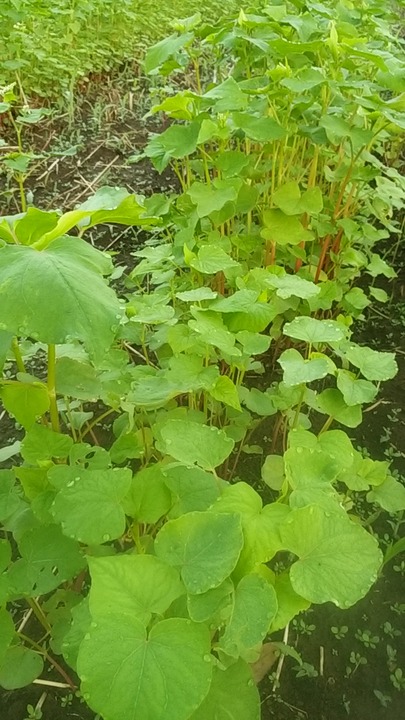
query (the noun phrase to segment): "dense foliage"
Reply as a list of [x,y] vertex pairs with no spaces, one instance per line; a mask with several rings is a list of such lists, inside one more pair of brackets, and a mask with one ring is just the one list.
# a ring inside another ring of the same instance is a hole
[[[201,8],[197,0],[165,0],[164,9],[157,3],[143,2],[139,0],[88,0],[79,2],[75,0],[2,0],[0,7],[0,85],[11,83],[17,71],[21,85],[29,89],[30,93],[57,99],[61,105],[66,103],[78,82],[92,73],[112,70],[120,63],[140,58],[148,45],[166,34],[172,22]],[[226,0],[226,7],[217,0],[207,0],[204,6],[204,13],[207,20],[217,18],[220,12],[231,11],[238,5],[232,0]]]
[[[265,642],[311,604],[330,602],[347,609],[366,594],[395,547],[383,557],[372,524],[381,508],[391,514],[405,510],[405,487],[390,474],[389,464],[363,457],[348,437],[377,396],[380,383],[396,375],[395,355],[353,342],[355,321],[370,303],[388,299],[377,278],[396,274],[378,254],[378,242],[400,231],[395,212],[403,207],[405,183],[395,165],[403,121],[404,43],[390,30],[386,12],[375,3],[321,5],[297,0],[294,4],[257,7],[210,27],[194,15],[148,52],[144,64],[161,96],[153,111],[168,116],[169,128],[151,138],[144,152],[160,172],[170,164],[179,180],[179,193],[141,198],[116,188],[102,188],[81,206],[63,215],[34,208],[0,220],[0,357],[5,370],[0,386],[0,401],[25,431],[23,440],[0,452],[12,467],[1,471],[0,515],[5,537],[0,542],[0,684],[5,688],[23,687],[42,672],[44,658],[64,673],[53,655],[61,655],[80,678],[83,697],[105,720],[197,720],[210,717],[258,720],[261,701],[251,673]],[[149,239],[125,271],[84,240],[88,229],[103,223],[141,226]],[[14,624],[10,606],[25,601],[43,628],[43,636],[33,638]],[[263,470],[254,487],[244,481],[243,456],[261,453]],[[97,437],[109,417],[111,434],[104,448]],[[1,110],[17,120],[12,97],[6,95]],[[271,447],[254,444],[264,423]],[[46,373],[31,374],[32,360],[45,363]]]

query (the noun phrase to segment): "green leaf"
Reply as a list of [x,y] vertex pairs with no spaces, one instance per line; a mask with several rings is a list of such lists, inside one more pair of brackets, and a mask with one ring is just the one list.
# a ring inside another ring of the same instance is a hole
[[353,461],[351,465],[346,468],[339,475],[339,481],[345,483],[350,490],[359,491],[365,491],[369,490],[371,485],[376,486],[381,485],[386,480],[389,467],[388,461],[374,461],[369,458],[363,458],[360,452],[352,450]]
[[193,38],[193,33],[185,33],[178,35],[177,33],[165,38],[148,49],[144,62],[144,69],[147,74],[151,73],[156,70],[181,49]]
[[220,641],[220,646],[225,652],[233,657],[243,657],[246,652],[262,642],[267,634],[277,612],[277,598],[274,588],[262,577],[257,574],[250,574],[242,578],[235,591],[232,608],[232,612]]
[[159,172],[161,172],[165,169],[172,158],[180,159],[193,153],[197,147],[200,124],[197,122],[193,122],[188,125],[172,125],[162,133],[153,137],[149,142],[144,151],[146,156],[150,158]]
[[212,291],[210,287],[201,287],[189,291],[179,292],[176,293],[176,297],[184,302],[200,302],[204,300],[209,300],[217,298],[217,292]]
[[254,290],[243,289],[237,291],[226,297],[221,297],[210,304],[210,310],[220,313],[229,313],[240,312],[249,313],[253,310],[258,299],[259,293]]
[[266,458],[261,470],[261,478],[272,490],[280,491],[284,481],[285,476],[284,463],[283,457],[279,455],[268,455]]
[[280,548],[279,527],[289,512],[289,508],[285,505],[274,503],[263,507],[261,498],[252,487],[243,482],[225,487],[220,498],[213,504],[212,511],[216,513],[240,513],[244,538],[244,544],[237,567],[237,573],[239,577],[248,573],[253,570],[259,565],[267,562],[273,558]]
[[260,720],[260,698],[258,690],[252,678],[252,672],[248,665],[241,659],[236,663],[224,670],[214,665],[211,686],[208,694],[196,712],[191,715],[190,720],[246,720]]
[[65,635],[62,644],[62,654],[69,666],[76,670],[77,666],[77,659],[80,646],[90,626],[91,618],[89,607],[89,600],[86,596],[78,605],[74,606],[71,610],[72,621],[69,629]]
[[29,245],[39,240],[42,236],[55,228],[59,219],[58,213],[54,212],[46,212],[36,208],[30,207],[21,219],[17,220],[14,224],[14,233],[22,245]]
[[354,374],[346,370],[338,370],[337,377],[337,386],[343,396],[345,403],[350,406],[363,404],[372,402],[375,398],[378,391],[377,387],[367,380],[358,380]]
[[285,323],[283,329],[283,333],[289,337],[304,341],[309,344],[322,343],[338,342],[345,337],[345,333],[344,329],[338,322],[331,320],[319,320],[313,317],[299,316],[289,323]]
[[214,385],[210,388],[209,393],[214,399],[237,410],[241,411],[237,388],[231,379],[225,375],[221,375],[216,381]]
[[51,508],[51,512],[56,521],[60,522],[64,534],[81,542],[91,545],[97,545],[121,537],[125,531],[125,515],[121,502],[130,488],[132,473],[128,468],[105,470],[87,470],[75,467],[63,466],[55,466],[49,473],[49,480],[58,487],[62,479],[63,485],[57,494]]
[[370,262],[367,266],[367,273],[374,277],[381,275],[383,275],[388,278],[396,278],[397,274],[394,269],[390,266],[376,253],[372,253]]
[[137,523],[155,524],[161,518],[168,513],[172,504],[170,491],[168,490],[166,482],[165,468],[158,462],[138,471],[133,477],[130,486],[130,488],[123,501],[123,506],[126,514],[135,519]]
[[11,643],[15,635],[15,631],[13,619],[10,613],[6,609],[0,608],[0,668],[6,655],[7,650]]
[[280,245],[297,245],[303,242],[309,241],[313,239],[313,234],[309,230],[305,229],[298,216],[288,216],[278,209],[265,210],[263,214],[264,229],[260,232],[262,237]]
[[9,564],[11,560],[11,546],[8,540],[2,539],[0,541],[0,572],[2,572],[6,569]]
[[26,462],[36,465],[42,461],[49,460],[52,458],[63,458],[67,457],[73,445],[73,441],[69,436],[57,433],[42,425],[34,425],[26,434],[21,446],[21,455]]
[[207,472],[195,466],[187,467],[183,465],[172,465],[163,467],[163,475],[165,483],[172,493],[175,498],[170,510],[169,517],[176,518],[191,511],[202,511],[206,510],[213,504],[220,494],[219,483],[212,473]]
[[298,183],[295,181],[291,181],[277,188],[272,197],[274,205],[287,215],[294,215],[300,213],[300,208],[301,192]]
[[82,679],[82,691],[87,703],[94,711],[111,720],[187,720],[194,709],[199,706],[207,694],[211,683],[212,666],[209,661],[210,636],[207,628],[182,618],[164,620],[154,625],[148,635],[143,624],[136,617],[122,616],[117,612],[97,618],[97,627],[91,627],[81,646],[78,661],[78,672]]
[[289,89],[295,93],[299,93],[304,92],[318,86],[326,81],[324,74],[319,69],[313,68],[305,68],[294,77],[283,78],[280,82],[280,84]]
[[202,622],[215,621],[215,617],[225,607],[231,604],[231,594],[235,588],[230,578],[226,578],[219,586],[198,595],[187,595],[187,608],[191,619],[196,622]]
[[297,350],[291,348],[283,352],[278,360],[283,370],[283,380],[286,386],[290,387],[304,383],[308,383],[326,377],[331,371],[331,361],[326,356],[322,357],[312,358],[305,360]]
[[296,593],[291,584],[290,574],[287,571],[275,576],[275,589],[277,597],[277,602],[278,608],[277,613],[269,630],[272,634],[283,628],[297,615],[301,612],[307,610],[310,606],[310,602]]
[[292,565],[290,572],[292,586],[296,593],[313,603],[332,602],[339,607],[346,608],[351,606],[365,595],[377,577],[382,558],[376,539],[360,526],[354,523],[346,516],[342,514],[328,512],[316,506],[309,506],[299,509],[293,510],[280,530],[283,547],[298,556],[299,560]]
[[397,513],[405,510],[405,488],[402,483],[390,476],[388,476],[383,483],[374,488],[368,493],[367,498],[368,502],[376,503],[385,510],[390,513]]
[[160,451],[187,465],[192,465],[196,464],[206,470],[213,470],[224,462],[233,450],[234,444],[233,440],[227,436],[225,432],[213,426],[209,427],[193,421],[172,419],[168,421],[162,426],[160,431],[161,439],[157,444]]
[[338,422],[348,427],[357,427],[362,422],[362,416],[361,405],[354,405],[350,406],[346,404],[342,394],[338,389],[330,388],[317,395],[316,406],[318,410],[332,417]]
[[20,500],[16,485],[14,476],[12,470],[0,470],[0,521],[3,521],[14,513],[20,506]]
[[237,333],[236,338],[237,340],[243,347],[244,352],[250,355],[263,354],[269,349],[271,342],[271,338],[265,335],[245,330],[243,330]]
[[270,142],[276,140],[286,137],[286,132],[274,119],[267,117],[259,117],[246,113],[235,112],[231,117],[236,128],[243,130],[247,137],[255,141],[262,143]]
[[157,556],[170,565],[179,569],[184,583],[188,592],[192,594],[203,593],[218,586],[229,576],[236,566],[243,544],[243,536],[239,517],[234,514],[218,514],[201,512],[192,512],[170,521],[159,531],[155,543],[155,549]]
[[2,463],[20,452],[21,445],[21,441],[16,441],[7,447],[0,448],[0,463]]
[[203,95],[204,99],[212,100],[216,101],[210,105],[215,105],[215,110],[219,113],[245,109],[248,105],[248,96],[244,93],[243,93],[238,84],[231,75],[226,80],[221,83],[216,85]]
[[46,490],[49,485],[47,476],[48,468],[46,467],[26,467],[23,466],[14,468],[14,473],[21,483],[26,497],[30,500],[32,500]]
[[296,275],[291,275],[287,274],[283,276],[271,275],[269,273],[268,284],[276,288],[276,295],[283,299],[287,299],[291,297],[298,297],[304,299],[312,298],[320,294],[320,287],[314,283],[304,279]]
[[31,684],[41,673],[43,669],[43,660],[41,655],[20,645],[14,647],[8,648],[0,665],[0,686],[7,690],[15,690]]
[[11,588],[14,594],[18,596],[23,595],[32,597],[50,592],[60,585],[76,576],[86,565],[77,542],[64,536],[60,528],[54,524],[31,529],[24,533],[18,543],[21,559],[17,560],[9,569],[8,574]]
[[385,303],[388,302],[389,298],[388,293],[387,295],[386,291],[381,288],[371,287],[369,287],[369,295],[370,295],[379,302]]
[[197,257],[191,260],[190,265],[196,270],[204,274],[215,274],[220,271],[225,272],[225,271],[239,266],[239,264],[235,261],[220,247],[206,244],[201,247],[198,252]]
[[95,401],[100,398],[102,391],[101,383],[93,366],[87,363],[68,357],[59,357],[56,362],[56,385],[57,393],[85,401]]
[[62,344],[70,338],[80,339],[92,355],[102,357],[112,343],[122,310],[114,293],[105,283],[99,274],[85,264],[80,256],[81,239],[64,237],[54,241],[46,250],[39,252],[31,247],[6,245],[0,251],[0,294],[1,304],[0,319],[2,328],[19,336],[31,336],[47,344]]
[[395,353],[383,352],[373,350],[366,346],[361,346],[354,344],[350,344],[344,352],[345,356],[351,364],[358,368],[362,374],[367,380],[374,381],[383,381],[391,379],[398,373],[398,367],[395,358]]
[[232,356],[241,356],[240,350],[235,347],[235,336],[226,327],[219,313],[192,308],[191,311],[195,319],[188,322],[189,327],[199,335],[202,341],[209,345],[216,347],[220,350]]
[[147,626],[153,614],[163,615],[174,600],[184,593],[184,587],[181,582],[177,571],[152,555],[122,555],[117,556],[89,558],[89,563],[92,581],[90,593],[90,609],[93,619],[118,612],[123,617],[135,617]]
[[[199,182],[194,182],[190,187],[187,193],[190,197],[194,205],[196,205],[198,217],[202,218],[208,216],[213,212],[221,210],[229,202],[235,201],[238,197],[239,185],[235,188],[235,181],[229,180],[216,180],[210,185],[205,185]],[[217,250],[221,249],[214,246],[212,249]]]
[[50,404],[48,390],[45,384],[38,382],[31,383],[15,382],[6,383],[2,385],[0,380],[0,397],[5,408],[24,428],[29,429],[35,422],[37,418],[48,411]]

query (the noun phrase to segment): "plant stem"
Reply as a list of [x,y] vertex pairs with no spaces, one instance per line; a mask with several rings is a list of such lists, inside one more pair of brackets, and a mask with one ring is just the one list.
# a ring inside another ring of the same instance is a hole
[[19,372],[26,372],[26,370],[18,342],[18,340],[15,336],[12,341],[12,349],[16,362],[17,368]]
[[50,403],[50,415],[53,432],[60,432],[60,425],[56,394],[56,349],[54,344],[48,344],[48,375],[47,384]]
[[41,607],[38,602],[35,598],[27,598],[27,602],[37,619],[46,631],[49,633],[51,632],[51,627],[48,622],[46,617],[43,612]]

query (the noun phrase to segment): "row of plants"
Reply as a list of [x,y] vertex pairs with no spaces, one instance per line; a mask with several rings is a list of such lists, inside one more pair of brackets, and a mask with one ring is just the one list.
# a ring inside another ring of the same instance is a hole
[[[365,595],[384,568],[405,546],[400,539],[381,551],[373,526],[382,511],[394,514],[405,510],[405,489],[387,462],[375,461],[355,449],[349,435],[375,401],[381,383],[397,374],[394,353],[376,351],[353,340],[357,320],[368,305],[388,299],[377,278],[396,274],[378,253],[378,241],[398,234],[405,182],[396,168],[402,129],[403,43],[391,29],[389,13],[376,2],[319,4],[297,1],[290,5],[256,6],[214,26],[203,24],[199,15],[178,23],[176,32],[150,49],[144,63],[159,99],[152,111],[168,116],[169,128],[151,138],[144,153],[160,172],[170,165],[180,182],[178,194],[139,197],[117,188],[102,188],[82,205],[64,215],[32,207],[0,221],[0,357],[3,368],[0,395],[4,408],[22,428],[23,437],[0,451],[9,468],[0,471],[0,518],[5,536],[0,542],[0,685],[8,690],[25,686],[42,674],[45,660],[75,690],[78,676],[84,701],[106,720],[230,718],[256,720],[261,716],[256,670],[269,648],[281,657],[290,651],[279,635],[299,613],[314,604],[330,602],[345,610]],[[105,223],[140,227],[148,240],[133,252],[134,267],[120,266],[84,240],[89,229]],[[260,456],[262,470],[255,486],[244,481],[244,457]],[[5,113],[17,114],[9,102]]]
[[[109,0],[87,0],[79,3],[73,0],[3,0],[0,9],[0,19],[2,30],[0,41],[0,85],[10,84],[17,75],[22,86],[30,89],[30,94],[57,101],[60,107],[72,104],[78,84],[87,82],[89,75],[114,71],[121,64],[139,59],[150,44],[167,33],[171,22],[180,16],[197,10],[199,6],[194,0],[189,0],[185,3],[178,0],[166,0],[164,9],[136,0],[123,0],[119,3]],[[215,19],[224,8],[217,0],[208,0],[205,7],[206,18]],[[227,0],[226,11],[231,12],[238,6],[233,0]]]

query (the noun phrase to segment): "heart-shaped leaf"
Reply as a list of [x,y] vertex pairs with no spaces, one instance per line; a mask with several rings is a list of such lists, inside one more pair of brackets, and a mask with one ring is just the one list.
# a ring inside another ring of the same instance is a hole
[[138,618],[116,613],[99,617],[84,639],[79,652],[78,663],[78,672],[82,680],[82,692],[87,702],[94,711],[111,720],[187,720],[191,714],[201,703],[209,691],[212,673],[212,665],[210,661],[210,634],[206,627],[181,618],[163,620],[152,627],[149,634]]

